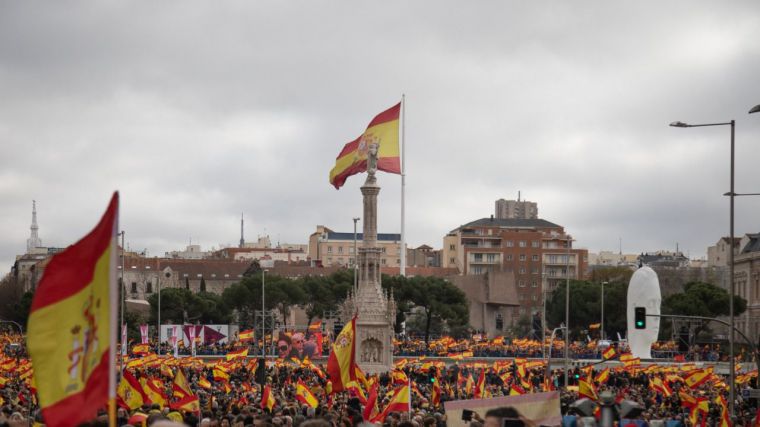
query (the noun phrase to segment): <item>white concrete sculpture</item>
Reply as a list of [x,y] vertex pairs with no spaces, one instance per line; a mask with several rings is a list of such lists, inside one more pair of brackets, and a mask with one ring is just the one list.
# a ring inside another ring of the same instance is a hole
[[651,345],[657,340],[660,322],[659,317],[646,316],[646,327],[642,329],[635,329],[634,311],[636,307],[646,307],[646,315],[653,314],[660,314],[661,296],[659,281],[656,272],[649,267],[644,266],[638,269],[632,276],[629,283],[627,298],[627,333],[628,341],[633,357],[651,359]]

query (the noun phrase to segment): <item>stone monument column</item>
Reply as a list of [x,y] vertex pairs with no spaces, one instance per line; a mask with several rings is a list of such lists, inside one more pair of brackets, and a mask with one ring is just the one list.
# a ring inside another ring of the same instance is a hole
[[367,163],[368,176],[361,190],[363,197],[363,244],[358,250],[357,259],[359,275],[356,294],[348,296],[343,308],[344,321],[348,321],[355,314],[357,315],[356,332],[357,341],[355,358],[363,371],[370,374],[389,371],[393,368],[392,353],[393,325],[395,322],[396,307],[393,297],[382,291],[380,268],[382,252],[377,243],[377,199],[380,189],[376,182],[375,174],[377,161],[377,144],[370,144]]

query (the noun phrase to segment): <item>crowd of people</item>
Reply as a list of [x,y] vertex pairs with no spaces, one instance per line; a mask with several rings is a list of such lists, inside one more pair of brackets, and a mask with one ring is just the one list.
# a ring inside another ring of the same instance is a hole
[[[136,403],[122,401],[118,416],[118,425],[151,425],[160,420],[203,426],[355,426],[374,418],[377,423],[392,426],[443,426],[448,422],[444,406],[446,401],[534,393],[559,390],[564,424],[571,426],[579,421],[569,408],[580,397],[609,391],[619,400],[635,401],[646,410],[631,423],[641,427],[654,420],[665,420],[670,426],[721,425],[728,399],[727,378],[693,363],[671,366],[627,364],[611,368],[599,364],[573,368],[567,375],[567,385],[563,369],[548,369],[541,360],[519,357],[536,355],[520,348],[521,342],[506,344],[518,356],[487,362],[455,357],[453,363],[421,356],[395,358],[395,370],[375,376],[361,375],[346,390],[332,394],[325,366],[326,359],[294,358],[292,335],[291,347],[282,358],[268,360],[264,368],[260,368],[258,359],[242,357],[229,359],[223,358],[173,357],[169,351],[162,355],[130,353],[122,360],[124,371],[133,376],[145,390],[144,398]],[[29,421],[44,423],[36,401],[32,370],[26,355],[22,336],[3,334],[0,356],[0,424],[27,425]],[[757,387],[757,370],[737,375],[736,405],[739,424],[752,425],[757,409],[757,402],[747,396],[745,391]],[[399,387],[410,387],[410,411],[383,412]],[[464,346],[461,342],[445,339],[426,345],[434,351],[455,355],[477,350]],[[198,411],[183,407],[175,386],[179,378],[184,378],[191,393],[197,398]],[[300,400],[297,391],[299,384],[308,388],[318,402],[315,407]],[[479,427],[485,413],[469,422],[471,427]],[[231,344],[218,347],[228,353],[237,348]],[[691,378],[696,372],[704,378],[696,383]],[[91,425],[104,421],[102,416]]]

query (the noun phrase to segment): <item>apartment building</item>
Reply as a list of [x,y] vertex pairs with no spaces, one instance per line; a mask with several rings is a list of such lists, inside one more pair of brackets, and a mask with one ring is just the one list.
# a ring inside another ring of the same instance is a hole
[[[310,235],[308,249],[309,258],[313,263],[320,264],[325,267],[336,266],[353,266],[355,258],[354,247],[354,232],[336,232],[322,225],[318,225],[316,231]],[[401,238],[400,234],[388,233],[377,233],[377,243],[382,252],[381,267],[400,267],[400,244]],[[356,233],[356,248],[361,247],[363,238],[363,233]]]
[[515,316],[533,313],[540,310],[543,305],[544,291],[551,292],[562,282],[568,279],[582,279],[587,271],[588,254],[586,249],[576,249],[572,247],[572,237],[564,232],[564,227],[542,219],[497,219],[493,217],[476,220],[463,225],[452,231],[444,237],[443,256],[443,267],[457,268],[461,274],[474,275],[502,272],[514,274],[520,308],[514,312]]
[[538,212],[537,203],[523,200],[517,199],[519,200],[510,200],[500,199],[495,201],[495,219],[515,219],[519,218],[526,219],[538,219]]

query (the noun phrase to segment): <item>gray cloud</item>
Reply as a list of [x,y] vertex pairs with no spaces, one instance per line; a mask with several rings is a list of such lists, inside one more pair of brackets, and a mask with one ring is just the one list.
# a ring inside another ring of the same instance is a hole
[[[728,201],[720,195],[728,189],[728,128],[676,129],[666,126],[671,121],[713,122],[737,119],[737,191],[759,192],[755,164],[760,152],[760,118],[745,115],[760,99],[755,89],[760,69],[760,47],[754,38],[760,23],[756,1],[732,2],[729,7],[694,1],[617,3],[587,2],[571,3],[483,2],[475,5],[452,2],[340,2],[118,3],[4,3],[0,8],[0,220],[0,263],[7,265],[26,247],[31,199],[39,200],[41,236],[46,244],[64,247],[92,227],[114,188],[123,192],[122,224],[132,247],[158,254],[181,247],[191,238],[206,246],[237,242],[239,212],[246,212],[248,239],[265,232],[281,241],[305,242],[317,223],[350,231],[351,217],[360,215],[359,176],[337,192],[327,182],[327,175],[342,145],[360,134],[372,116],[407,95],[407,242],[440,246],[442,236],[457,225],[491,214],[495,198],[514,197],[518,190],[539,204],[540,216],[565,226],[589,250],[616,249],[620,237],[627,252],[679,247],[698,257],[728,229]],[[382,231],[399,231],[400,177],[383,175],[379,224]],[[737,233],[758,231],[760,200],[746,198],[737,200]]]

